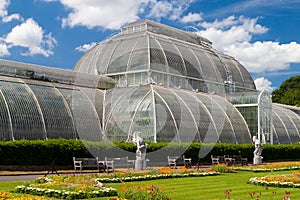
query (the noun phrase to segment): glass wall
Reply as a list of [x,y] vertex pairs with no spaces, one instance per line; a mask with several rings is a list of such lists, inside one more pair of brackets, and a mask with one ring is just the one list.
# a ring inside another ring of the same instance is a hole
[[194,141],[210,143],[218,142],[239,143],[251,143],[251,135],[243,118],[236,108],[225,99],[219,96],[177,89],[173,89],[152,85],[143,86],[126,88],[119,88],[108,91],[106,96],[105,107],[106,108],[104,129],[107,137],[110,141],[122,141],[130,140],[135,131],[139,131],[146,140],[154,142],[196,142]]
[[274,144],[282,144],[299,143],[300,141],[300,135],[299,137],[300,130],[300,116],[292,111],[288,109],[283,105],[277,104],[273,104],[273,115],[272,113],[273,119],[273,124],[272,128],[274,133]]
[[260,139],[261,143],[273,143],[272,128],[271,130],[272,124],[272,104],[269,92],[263,91],[258,91],[256,92],[237,92],[233,94],[230,94],[226,96],[229,101],[234,104],[234,105],[240,112],[243,116],[248,126],[252,136],[256,136]]
[[83,139],[87,140],[100,141],[105,138],[102,126],[103,112],[104,91],[96,89],[77,87],[55,83],[36,81],[29,79],[23,79],[11,77],[0,76],[0,120],[1,124],[0,135],[0,140],[12,140],[27,139],[31,140],[40,139],[63,138],[70,139]]
[[269,143],[273,144],[273,139],[272,128],[272,103],[271,98],[269,93],[265,91],[262,91],[258,97],[258,122],[259,120],[258,139],[262,140],[261,141],[261,143]]
[[37,102],[32,92],[28,86],[24,84],[21,84],[12,82],[8,82],[0,81],[0,89],[3,95],[5,103],[0,106],[7,106],[5,111],[9,112],[10,119],[6,121],[11,123],[12,131],[12,139],[46,139],[45,124],[41,111],[37,106]]

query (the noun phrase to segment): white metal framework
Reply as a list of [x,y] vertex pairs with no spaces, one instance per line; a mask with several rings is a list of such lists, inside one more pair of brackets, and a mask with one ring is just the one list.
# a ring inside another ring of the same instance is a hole
[[141,132],[143,138],[147,141],[160,142],[192,142],[196,141],[204,143],[224,142],[229,143],[252,143],[252,136],[258,136],[261,142],[275,144],[294,143],[300,141],[300,108],[277,104],[272,104],[270,94],[265,91],[260,92],[255,89],[254,81],[247,70],[233,58],[213,49],[210,41],[194,33],[190,33],[147,20],[143,20],[126,25],[120,34],[99,43],[82,56],[76,65],[74,71],[57,69],[22,63],[0,60],[0,140],[66,138],[77,138],[94,141],[117,141],[128,140],[135,131]]

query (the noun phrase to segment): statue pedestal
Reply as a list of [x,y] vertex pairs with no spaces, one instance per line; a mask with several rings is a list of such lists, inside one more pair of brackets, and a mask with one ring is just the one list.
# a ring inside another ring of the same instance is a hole
[[260,156],[254,156],[253,161],[254,166],[255,165],[259,165],[262,164],[262,157]]
[[135,164],[135,170],[144,170],[146,168],[146,164],[145,160],[141,159],[136,159]]

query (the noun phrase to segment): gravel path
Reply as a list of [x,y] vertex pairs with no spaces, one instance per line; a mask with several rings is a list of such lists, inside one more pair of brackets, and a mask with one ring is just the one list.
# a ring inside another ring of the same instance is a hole
[[25,181],[34,180],[39,177],[44,175],[6,175],[8,176],[4,175],[1,175],[0,178],[0,182],[6,182],[21,181]]

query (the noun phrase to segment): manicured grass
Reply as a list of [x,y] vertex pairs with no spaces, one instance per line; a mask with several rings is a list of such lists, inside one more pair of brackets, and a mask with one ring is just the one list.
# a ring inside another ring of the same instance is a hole
[[24,183],[24,181],[18,181],[14,182],[0,182],[0,191],[6,192],[10,192],[10,191],[14,190],[15,187],[19,185],[23,185]]
[[[235,200],[256,199],[256,196],[260,196],[259,200],[267,199],[282,200],[285,195],[285,191],[290,191],[290,199],[300,199],[300,189],[294,188],[279,188],[269,187],[267,191],[265,186],[256,186],[251,184],[247,184],[247,181],[251,178],[257,176],[264,176],[270,174],[287,174],[293,171],[267,172],[262,172],[258,173],[250,172],[240,172],[240,171],[236,173],[223,173],[218,176],[198,177],[184,178],[164,179],[162,180],[146,181],[125,183],[126,184],[132,185],[132,187],[142,185],[151,184],[155,183],[156,185],[165,187],[165,192],[170,194],[170,197],[175,200],[180,200],[184,199],[193,200],[222,200],[227,199],[227,195],[224,194],[224,191],[231,189],[230,198]],[[23,180],[16,182],[4,182],[0,183],[0,191],[9,191],[13,190],[16,186],[24,184]],[[108,186],[114,187],[121,191],[121,187],[124,186],[124,183],[115,183],[117,184],[105,184]],[[255,195],[252,199],[249,194],[255,192]],[[101,199],[108,199],[107,197],[105,198],[98,198]],[[274,191],[277,194],[273,194]],[[261,191],[261,195],[259,194]]]
[[[249,193],[255,192],[255,196],[252,196],[255,200],[258,195],[262,199],[282,200],[286,194],[285,195],[285,191],[290,191],[290,199],[300,199],[300,189],[294,188],[279,188],[269,187],[268,190],[263,186],[258,186],[246,183],[251,178],[257,176],[264,176],[268,174],[286,174],[292,172],[284,171],[280,172],[267,172],[261,173],[245,172],[231,173],[221,174],[220,176],[200,177],[184,178],[168,179],[151,181],[137,182],[125,183],[128,184],[133,184],[133,186],[137,186],[143,184],[150,184],[155,182],[158,185],[165,185],[165,192],[169,193],[173,199],[203,200],[222,200],[227,199],[227,195],[224,194],[224,191],[231,189],[230,199],[239,200],[252,199]],[[119,192],[122,184],[108,184],[111,186],[117,188]],[[173,192],[172,188],[174,188],[174,192],[177,194],[172,194]],[[274,191],[277,194],[273,194]]]

